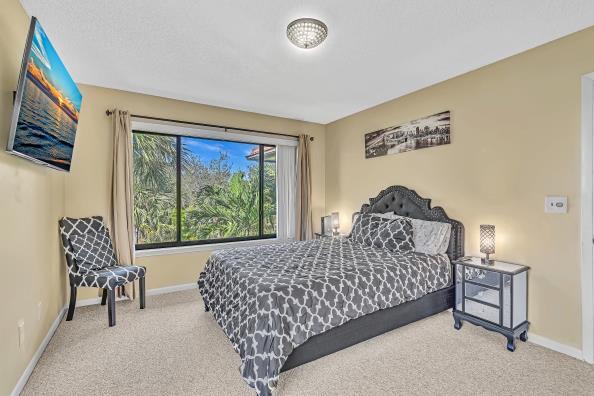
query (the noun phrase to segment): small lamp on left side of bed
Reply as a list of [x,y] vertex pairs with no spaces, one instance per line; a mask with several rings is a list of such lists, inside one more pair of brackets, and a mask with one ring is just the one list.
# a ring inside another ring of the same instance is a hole
[[482,224],[484,225],[480,225],[480,252],[486,255],[482,260],[482,264],[492,265],[494,261],[489,258],[489,255],[495,253],[495,225],[486,225]]
[[331,221],[333,233],[334,237],[335,236],[339,235],[339,230],[340,226],[339,219],[339,213],[337,212],[332,212],[331,215]]

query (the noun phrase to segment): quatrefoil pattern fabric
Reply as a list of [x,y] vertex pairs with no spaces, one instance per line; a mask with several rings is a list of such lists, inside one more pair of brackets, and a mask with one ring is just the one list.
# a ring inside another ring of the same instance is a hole
[[375,247],[404,252],[413,252],[415,247],[414,243],[412,222],[404,217],[390,219],[368,214],[361,214],[356,220],[350,237],[354,239],[355,242]]
[[393,251],[360,244],[349,238],[323,238],[310,241],[266,245],[217,251],[212,254],[198,280],[198,286],[207,310],[211,310],[215,319],[228,337],[241,359],[240,372],[245,381],[261,395],[270,395],[277,382],[280,370],[293,350],[310,338],[358,317],[416,299],[451,284],[451,266],[447,255],[431,255]]
[[78,265],[89,270],[98,270],[107,267],[116,265],[117,261],[115,257],[113,247],[107,230],[98,232],[86,233],[79,235],[75,235],[70,239]]
[[[105,238],[109,238],[109,233],[104,224],[101,216],[84,218],[72,218],[64,217],[59,222],[61,240],[66,259],[71,286],[80,287],[94,287],[111,290],[145,276],[146,268],[142,266],[118,266],[115,257],[111,260],[108,252],[94,252],[95,259],[91,253],[83,251],[101,247],[105,247],[107,243]],[[78,258],[92,258],[94,264],[86,265]],[[77,252],[75,244],[86,247]],[[101,261],[98,257],[104,257],[101,267],[97,268]],[[113,248],[110,241],[108,242],[112,249],[111,255],[113,256]]]

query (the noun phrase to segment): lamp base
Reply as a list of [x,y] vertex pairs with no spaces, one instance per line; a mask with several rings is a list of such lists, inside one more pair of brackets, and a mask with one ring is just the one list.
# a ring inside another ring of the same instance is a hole
[[494,265],[494,260],[493,260],[489,258],[489,254],[486,254],[486,256],[482,258],[481,259],[481,263],[484,265]]

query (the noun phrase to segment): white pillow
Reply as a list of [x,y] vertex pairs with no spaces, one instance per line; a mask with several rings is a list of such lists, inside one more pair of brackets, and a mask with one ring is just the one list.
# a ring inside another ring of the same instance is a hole
[[413,239],[415,246],[415,252],[429,254],[443,254],[447,252],[451,234],[451,224],[447,223],[423,220],[400,216],[390,212],[391,213],[377,214],[373,214],[379,217],[391,219],[400,218],[406,218],[411,221],[413,228]]

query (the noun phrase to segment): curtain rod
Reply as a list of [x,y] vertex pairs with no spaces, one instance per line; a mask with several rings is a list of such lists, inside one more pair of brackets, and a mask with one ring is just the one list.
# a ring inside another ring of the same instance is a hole
[[[162,118],[147,116],[140,115],[130,114],[130,117],[159,121],[171,122],[180,123],[198,126],[224,129],[226,133],[229,130],[241,131],[272,135],[289,137],[294,138],[298,138],[298,136],[294,135],[272,132],[250,129],[232,127],[210,124],[201,123],[185,121],[172,119]],[[111,110],[106,110],[106,115],[109,116],[114,112]],[[314,141],[314,137],[310,137],[310,141]]]

